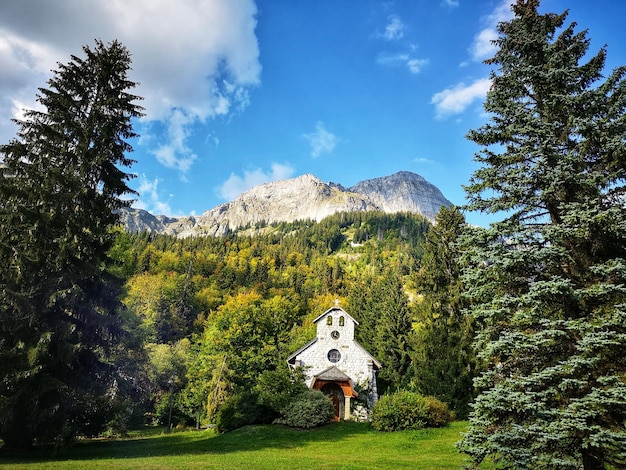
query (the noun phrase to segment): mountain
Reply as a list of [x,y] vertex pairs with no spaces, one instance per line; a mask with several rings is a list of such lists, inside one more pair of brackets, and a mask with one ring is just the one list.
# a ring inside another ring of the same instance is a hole
[[386,213],[407,212],[418,213],[433,221],[442,205],[448,206],[452,204],[446,199],[438,188],[419,175],[406,171],[402,171],[389,176],[362,181],[349,188],[349,191],[364,195]]
[[222,204],[198,216],[176,217],[156,216],[140,209],[124,209],[120,212],[121,222],[130,233],[144,231],[171,234],[180,237],[205,235],[223,236],[238,228],[262,223],[289,222],[308,219],[319,221],[337,212],[372,211],[378,210],[389,213],[402,212],[418,213],[432,221],[441,206],[451,205],[438,188],[417,174],[404,171],[388,176],[362,181],[347,189],[338,183],[325,183],[310,173],[293,179],[267,183],[253,188],[243,193],[233,201]]

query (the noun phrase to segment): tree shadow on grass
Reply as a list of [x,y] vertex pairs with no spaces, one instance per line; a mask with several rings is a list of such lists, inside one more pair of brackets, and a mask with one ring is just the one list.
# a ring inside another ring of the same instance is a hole
[[0,452],[0,463],[4,464],[33,463],[60,460],[76,460],[119,459],[206,454],[221,454],[261,450],[266,448],[287,449],[297,448],[311,443],[328,442],[334,445],[349,436],[376,433],[368,423],[339,422],[309,430],[299,430],[280,425],[251,425],[220,435],[215,435],[212,430],[206,431],[183,432],[146,437],[124,439],[92,440],[79,442],[71,448],[55,450],[36,450],[28,452]]

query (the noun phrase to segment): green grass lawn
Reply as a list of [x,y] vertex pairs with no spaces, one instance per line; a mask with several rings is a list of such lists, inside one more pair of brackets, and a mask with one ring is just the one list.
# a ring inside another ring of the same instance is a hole
[[144,434],[126,439],[112,440],[94,440],[77,443],[74,447],[54,453],[0,454],[0,468],[23,469],[170,469],[174,468],[247,469],[403,469],[459,469],[466,459],[453,446],[467,426],[467,422],[454,422],[445,428],[383,433],[374,430],[366,423],[341,422],[308,431],[301,431],[281,426],[249,426],[219,436],[210,431],[175,432],[171,434]]

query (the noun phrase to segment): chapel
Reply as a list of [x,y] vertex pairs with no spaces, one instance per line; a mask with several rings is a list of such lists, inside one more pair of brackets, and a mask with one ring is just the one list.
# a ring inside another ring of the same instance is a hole
[[354,340],[354,333],[358,322],[339,306],[337,301],[335,305],[314,320],[317,328],[316,337],[289,357],[287,361],[291,368],[302,367],[306,377],[307,387],[321,391],[330,397],[335,408],[335,419],[351,419],[351,404],[359,395],[355,387],[358,383],[360,391],[367,394],[366,401],[369,409],[378,399],[376,376],[381,366],[380,362]]

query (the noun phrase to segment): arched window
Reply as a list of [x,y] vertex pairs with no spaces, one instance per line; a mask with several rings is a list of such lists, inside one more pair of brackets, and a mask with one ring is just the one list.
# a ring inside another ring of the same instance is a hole
[[339,319],[339,326],[344,326],[345,321],[344,316],[341,316]]
[[332,325],[333,321],[333,319],[331,315],[330,314],[327,318],[327,325]]

